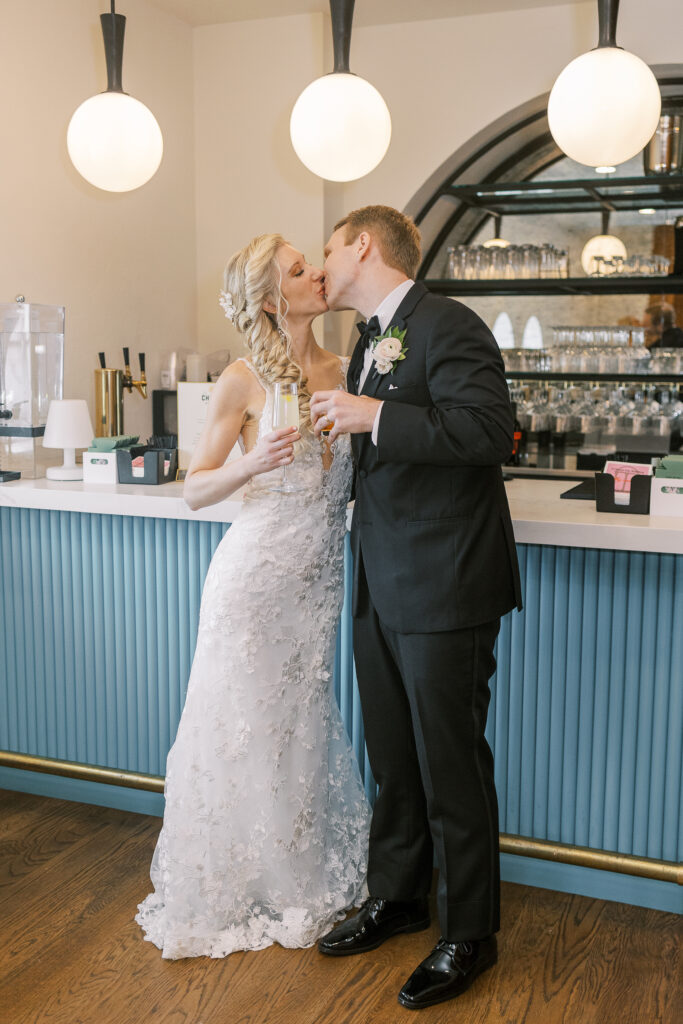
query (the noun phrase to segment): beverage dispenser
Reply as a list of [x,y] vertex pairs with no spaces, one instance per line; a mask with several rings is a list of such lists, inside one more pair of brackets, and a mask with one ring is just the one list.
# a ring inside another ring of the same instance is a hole
[[40,475],[36,461],[42,451],[40,439],[43,435],[50,401],[63,398],[64,307],[31,303],[18,296],[15,302],[0,303],[0,482],[18,478],[22,473],[30,478]]

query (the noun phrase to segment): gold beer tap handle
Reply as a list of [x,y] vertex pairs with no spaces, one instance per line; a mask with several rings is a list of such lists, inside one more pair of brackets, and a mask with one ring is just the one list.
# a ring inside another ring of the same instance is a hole
[[145,400],[147,397],[147,383],[145,371],[145,353],[139,353],[140,379],[132,382],[134,387]]
[[123,351],[125,368],[122,381],[122,386],[132,393],[135,388],[144,400],[148,397],[147,392],[147,382],[145,372],[145,353],[139,353],[140,369],[140,377],[137,381],[133,378],[130,366],[130,361],[129,348],[124,346]]

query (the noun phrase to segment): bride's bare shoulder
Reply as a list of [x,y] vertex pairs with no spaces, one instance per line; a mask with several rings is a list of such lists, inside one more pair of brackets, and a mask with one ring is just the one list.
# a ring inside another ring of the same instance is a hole
[[244,359],[238,359],[231,363],[224,369],[215,385],[212,400],[216,399],[219,403],[238,404],[245,408],[253,403],[254,398],[262,398],[263,389],[259,382],[255,373]]

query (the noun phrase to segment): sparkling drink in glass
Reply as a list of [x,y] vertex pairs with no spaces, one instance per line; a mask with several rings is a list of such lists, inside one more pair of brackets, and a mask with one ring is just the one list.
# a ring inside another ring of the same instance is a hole
[[[288,428],[294,427],[299,429],[298,384],[292,383],[276,382],[274,388],[273,429]],[[287,467],[283,465],[281,483],[271,489],[285,493],[292,493],[299,489],[287,479]]]

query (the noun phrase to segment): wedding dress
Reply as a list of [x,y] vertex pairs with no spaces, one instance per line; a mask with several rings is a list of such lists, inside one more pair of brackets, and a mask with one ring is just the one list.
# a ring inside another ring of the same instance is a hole
[[[136,920],[166,959],[196,956],[223,957],[236,950],[259,949],[276,942],[287,947],[307,947],[366,897],[367,845],[370,813],[354,756],[332,690],[335,633],[343,596],[343,549],[351,468],[349,436],[343,434],[335,443],[330,469],[323,468],[320,442],[310,437],[298,443],[286,476],[300,489],[289,495],[267,489],[281,479],[282,469],[254,477],[246,489],[242,510],[213,555],[204,586],[195,654],[178,733],[167,760],[164,821],[150,869],[154,890],[140,905]],[[267,397],[259,425],[259,437],[271,429],[273,393],[262,381]]]

